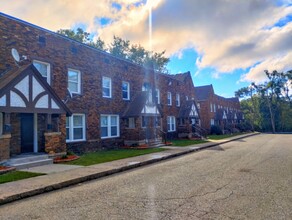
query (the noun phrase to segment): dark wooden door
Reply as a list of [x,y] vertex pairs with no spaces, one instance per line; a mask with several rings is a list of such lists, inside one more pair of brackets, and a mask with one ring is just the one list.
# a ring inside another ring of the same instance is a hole
[[24,153],[33,152],[33,138],[34,134],[33,127],[33,114],[21,114],[21,153]]

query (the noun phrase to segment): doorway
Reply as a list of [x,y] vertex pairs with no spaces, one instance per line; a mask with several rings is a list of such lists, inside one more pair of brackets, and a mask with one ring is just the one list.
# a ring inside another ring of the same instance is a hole
[[34,119],[33,114],[21,114],[21,153],[29,153],[34,151]]

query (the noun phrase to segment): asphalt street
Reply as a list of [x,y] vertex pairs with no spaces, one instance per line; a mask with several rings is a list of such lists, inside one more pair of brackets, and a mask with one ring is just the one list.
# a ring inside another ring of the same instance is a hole
[[0,206],[0,219],[79,219],[223,219],[292,219],[292,135],[279,134],[275,135],[269,134],[261,134],[256,136],[235,141],[177,158],[115,175],[75,186]]

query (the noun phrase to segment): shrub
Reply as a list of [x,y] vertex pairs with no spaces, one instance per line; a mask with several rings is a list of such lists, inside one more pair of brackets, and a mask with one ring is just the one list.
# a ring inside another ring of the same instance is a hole
[[211,132],[210,130],[211,135],[214,134],[219,135],[223,134],[222,130],[219,126],[215,125],[212,125],[211,128]]

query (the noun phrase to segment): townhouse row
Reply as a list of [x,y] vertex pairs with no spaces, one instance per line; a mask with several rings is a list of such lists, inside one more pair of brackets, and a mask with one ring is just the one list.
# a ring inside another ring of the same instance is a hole
[[146,143],[150,145],[161,143],[163,138],[191,137],[194,131],[193,127],[200,124],[199,113],[195,99],[194,86],[189,72],[173,75],[161,74],[153,70],[113,56],[109,54],[63,36],[5,14],[0,12],[0,161],[4,161],[15,155],[34,152],[59,153],[69,149],[78,152]]
[[210,130],[210,127],[214,125],[220,127],[223,131],[225,130],[231,132],[236,128],[238,124],[244,122],[244,116],[240,108],[240,104],[239,99],[235,97],[233,98],[226,98],[215,94],[214,90],[212,85],[201,86],[195,87],[195,91],[197,104],[200,111],[200,117],[202,122],[201,126],[205,129]]

